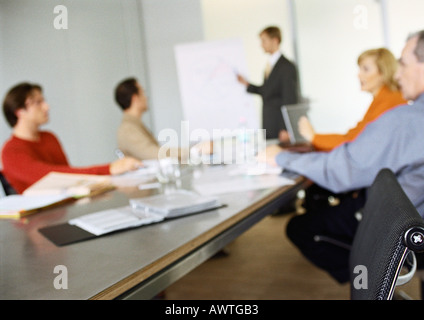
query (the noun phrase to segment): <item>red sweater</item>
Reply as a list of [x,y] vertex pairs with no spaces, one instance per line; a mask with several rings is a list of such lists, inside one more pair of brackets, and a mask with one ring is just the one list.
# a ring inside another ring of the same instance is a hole
[[67,158],[57,138],[51,132],[41,131],[40,138],[37,142],[25,140],[12,136],[4,145],[1,153],[3,169],[3,174],[12,186],[18,193],[22,193],[24,190],[50,172],[53,171],[68,173],[97,174],[102,175],[110,175],[109,164],[87,167],[74,168],[69,165]]

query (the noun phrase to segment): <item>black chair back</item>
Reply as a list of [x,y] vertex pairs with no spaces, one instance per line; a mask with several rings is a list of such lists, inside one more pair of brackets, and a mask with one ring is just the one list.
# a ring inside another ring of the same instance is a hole
[[1,171],[0,172],[0,182],[6,196],[8,195],[15,194],[17,193],[6,179]]
[[401,187],[392,171],[383,168],[376,178],[368,193],[367,201],[362,212],[362,217],[352,245],[350,256],[351,294],[351,300],[387,300],[392,298],[396,283],[405,260],[410,252],[424,252],[424,221]]

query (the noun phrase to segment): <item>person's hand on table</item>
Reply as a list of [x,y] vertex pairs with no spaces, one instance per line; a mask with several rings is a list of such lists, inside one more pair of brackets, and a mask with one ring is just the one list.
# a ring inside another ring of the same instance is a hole
[[279,137],[278,137],[280,142],[286,144],[286,143],[290,143],[290,136],[288,132],[286,131],[288,130],[281,130],[279,133]]
[[275,159],[278,154],[284,151],[285,150],[277,145],[272,145],[261,151],[258,153],[257,158],[258,162],[264,162],[272,166],[278,166]]
[[142,162],[142,161],[136,159],[131,157],[125,157],[111,163],[109,168],[111,176],[112,175],[117,175],[130,171],[132,171],[144,166]]
[[308,142],[312,142],[314,138],[315,134],[315,132],[310,122],[307,117],[303,116],[299,119],[298,125],[299,131],[299,132]]

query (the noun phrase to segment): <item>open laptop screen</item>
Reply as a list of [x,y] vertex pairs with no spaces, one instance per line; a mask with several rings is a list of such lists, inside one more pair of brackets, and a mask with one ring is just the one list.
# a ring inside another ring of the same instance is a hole
[[291,105],[285,105],[281,107],[283,118],[288,132],[290,136],[290,144],[298,144],[308,142],[300,134],[298,128],[298,123],[301,116],[307,116],[307,112],[309,109],[309,105],[305,104],[295,104]]

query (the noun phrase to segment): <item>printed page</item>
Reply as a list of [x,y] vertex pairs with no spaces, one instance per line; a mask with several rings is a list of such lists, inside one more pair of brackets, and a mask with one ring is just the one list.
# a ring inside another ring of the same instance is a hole
[[40,209],[62,201],[70,197],[66,195],[40,195],[35,196],[23,195],[10,195],[6,197],[0,198],[0,215],[7,214],[18,213],[26,211],[30,211]]
[[196,181],[194,188],[196,191],[203,195],[214,195],[230,193],[235,192],[240,192],[252,190],[263,189],[274,187],[279,187],[294,184],[294,181],[283,176],[273,174],[275,175],[246,175],[234,176],[226,181]]
[[124,173],[120,175],[114,176],[111,177],[111,180],[114,185],[118,187],[135,187],[145,183],[150,182],[156,179],[157,173],[159,169],[159,162],[156,160],[144,160],[143,163],[144,167],[140,168],[136,170]]
[[88,195],[93,191],[97,191],[104,188],[107,189],[111,186],[110,177],[108,176],[85,174],[76,174],[53,172],[51,172],[44,177],[25,190],[23,194],[28,195],[66,194],[69,196],[84,196]]
[[160,221],[164,219],[162,216],[151,213],[147,213],[140,210],[133,210],[131,207],[127,206],[118,208],[101,211],[86,215],[69,221],[69,224],[77,226],[95,235],[100,235],[127,228],[135,227]]
[[142,210],[146,212],[151,212],[156,213],[168,218],[204,211],[210,209],[220,207],[220,200],[216,197],[204,196],[192,191],[180,189],[168,194],[160,194],[152,196],[135,199],[130,199],[130,203],[133,208]]

